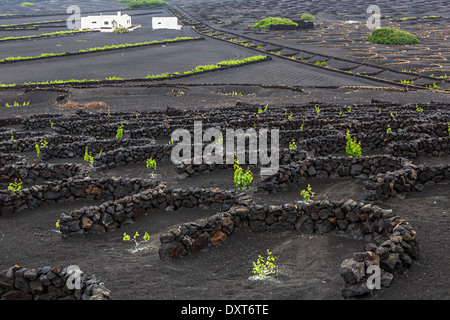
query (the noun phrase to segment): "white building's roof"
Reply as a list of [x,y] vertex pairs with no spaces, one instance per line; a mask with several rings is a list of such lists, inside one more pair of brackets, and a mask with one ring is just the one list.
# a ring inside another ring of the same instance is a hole
[[131,16],[127,14],[123,14],[123,16],[119,11],[118,14],[114,15],[105,15],[89,16],[84,17],[87,18],[109,18],[126,17],[131,17]]

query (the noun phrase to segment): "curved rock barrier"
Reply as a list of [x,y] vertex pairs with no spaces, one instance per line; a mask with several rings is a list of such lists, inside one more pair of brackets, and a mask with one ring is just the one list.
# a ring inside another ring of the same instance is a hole
[[278,173],[271,176],[262,176],[258,184],[258,191],[267,192],[276,192],[283,189],[295,187],[303,180],[314,177],[323,178],[328,178],[351,177],[365,179],[374,174],[383,173],[400,169],[409,161],[405,158],[398,158],[387,155],[379,156],[343,157],[328,156],[326,157],[309,157],[304,160],[280,166]]
[[16,164],[19,165],[24,165],[25,163],[25,157],[14,153],[1,153],[0,156],[0,168],[4,167],[4,166]]
[[88,138],[80,140],[78,137],[78,141],[76,141],[69,143],[48,144],[48,145],[40,148],[40,156],[42,160],[47,160],[51,158],[62,158],[83,157],[87,148],[89,154],[92,154],[95,159],[95,154],[103,153],[107,150],[118,150],[116,149],[131,147],[142,144],[145,145],[154,145],[155,141],[152,139],[129,139],[125,138],[119,139],[101,139],[103,140]]
[[450,164],[433,166],[423,165],[415,165],[411,163],[406,163],[406,165],[401,169],[369,176],[367,180],[364,183],[364,199],[368,201],[375,201],[397,196],[403,196],[410,192],[417,191],[419,192],[428,186],[444,181],[450,181]]
[[63,239],[76,235],[83,235],[87,233],[103,234],[105,232],[115,231],[123,226],[134,222],[141,215],[149,212],[153,209],[170,211],[177,210],[183,207],[190,208],[226,210],[233,205],[236,194],[234,191],[224,190],[220,190],[216,188],[207,189],[193,188],[186,190],[176,188],[168,189],[164,184],[160,184],[151,188],[111,201],[107,201],[100,205],[86,207],[67,213],[62,213],[60,219],[60,230]]
[[389,287],[394,275],[402,273],[404,269],[409,268],[414,260],[419,257],[419,250],[416,231],[408,223],[390,210],[386,210],[374,205],[356,202],[352,200],[343,201],[311,201],[280,205],[258,205],[247,194],[237,198],[233,207],[226,211],[220,212],[210,217],[183,224],[160,236],[161,246],[159,250],[160,260],[174,259],[186,255],[195,253],[203,249],[216,247],[228,238],[233,232],[235,228],[246,228],[256,232],[276,232],[293,231],[310,233],[327,234],[331,233],[356,239],[364,239],[367,243],[361,252],[354,253],[353,257],[344,260],[340,267],[340,273],[345,283],[341,291],[342,296],[346,298],[366,294],[373,290],[367,285],[370,274],[368,267],[373,266],[380,268],[382,286]]
[[78,199],[94,200],[111,199],[119,199],[131,194],[137,193],[146,189],[152,188],[158,185],[160,181],[132,178],[133,179],[117,178],[107,178],[95,179],[88,177],[81,178],[69,178],[66,180],[54,181],[39,185],[35,185],[15,192],[4,190],[0,190],[0,216],[3,214],[10,214],[18,212],[25,209],[33,209],[51,203],[70,201],[74,201]]
[[46,163],[30,164],[22,163],[24,164],[10,164],[0,167],[0,185],[4,184],[8,184],[17,180],[21,181],[26,185],[35,185],[40,179],[48,181],[61,180],[65,180],[72,177],[82,178],[90,172],[83,165],[66,163],[62,164],[50,164]]
[[101,280],[90,274],[85,273],[73,266],[63,267],[58,265],[53,267],[47,266],[39,268],[27,268],[17,264],[0,272],[0,300],[110,300],[110,290],[106,288],[104,284]]
[[445,137],[437,137],[433,138],[429,137],[424,137],[417,139],[409,141],[393,141],[389,143],[386,149],[387,152],[395,156],[401,156],[406,157],[410,159],[415,159],[421,156],[427,156],[438,157],[444,155],[450,155],[450,136]]

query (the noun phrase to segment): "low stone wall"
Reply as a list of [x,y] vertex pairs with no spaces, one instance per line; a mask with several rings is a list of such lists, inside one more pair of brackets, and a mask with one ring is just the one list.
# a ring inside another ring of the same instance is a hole
[[8,131],[0,132],[0,143],[8,141],[11,141],[11,136],[12,134],[14,139],[24,139],[32,137],[38,137],[47,135],[49,132],[40,131],[30,132],[24,132],[13,130],[6,130]]
[[0,168],[10,165],[15,164],[21,165],[25,164],[25,157],[14,153],[1,153],[0,156]]
[[367,201],[374,201],[400,195],[404,195],[410,192],[416,191],[420,192],[427,186],[446,180],[446,181],[450,181],[450,164],[446,165],[431,166],[421,165],[417,166],[409,163],[400,169],[393,171],[370,176],[364,183],[364,199]]
[[140,162],[145,161],[149,158],[151,158],[158,162],[168,162],[170,159],[171,151],[173,147],[172,145],[156,145],[153,143],[143,145],[141,146],[133,146],[126,148],[119,148],[105,152],[100,155],[94,156],[94,161],[93,165],[95,169],[100,170],[112,168],[119,166],[123,166]]
[[421,156],[428,156],[437,157],[450,154],[450,136],[445,137],[438,137],[432,138],[428,137],[424,137],[410,141],[395,141],[390,142],[386,149],[388,153],[397,156],[407,157],[409,159],[415,159]]
[[62,164],[50,164],[46,163],[30,164],[23,163],[25,164],[11,164],[0,167],[0,186],[7,185],[10,183],[15,181],[16,179],[22,181],[24,185],[35,185],[41,178],[47,181],[64,180],[71,177],[84,177],[89,171],[83,165],[66,163]]
[[[0,144],[0,152],[22,152],[35,151],[35,142],[38,142],[42,139],[48,142],[49,146],[54,146],[62,144],[71,144],[87,138],[82,138],[75,136],[67,135],[63,135],[45,134],[47,135],[32,137],[34,138],[28,138],[5,141]],[[40,147],[41,150],[46,147]]]
[[[191,164],[181,164],[176,166],[176,178],[181,179],[188,178],[200,174],[207,174],[216,169],[229,169],[234,167],[234,163],[228,164],[226,162],[226,158],[225,156],[222,164],[215,164],[217,163],[209,164],[204,163],[200,164],[193,164],[193,159],[191,160]],[[282,164],[288,164],[306,159],[309,154],[305,151],[297,149],[291,149],[284,148],[279,150],[280,154],[279,163]],[[259,165],[258,163],[254,165],[245,165],[245,167],[253,167]],[[246,159],[248,159],[248,150],[246,153]],[[257,160],[260,161],[259,157]]]
[[[15,265],[0,272],[0,300],[110,300],[110,292],[101,281],[94,276],[81,271],[77,276],[79,280],[73,279],[74,275],[70,272],[74,269],[70,267],[65,268],[61,266],[46,266],[39,268],[27,268],[19,265]],[[79,290],[74,286],[79,284]]]
[[202,249],[215,247],[227,239],[233,232],[234,228],[247,228],[255,232],[262,232],[269,231],[273,232],[294,231],[310,233],[326,234],[331,233],[358,239],[364,239],[367,243],[361,252],[356,252],[352,258],[344,260],[340,267],[340,273],[344,280],[344,286],[341,292],[344,297],[349,297],[365,294],[371,291],[367,286],[367,268],[372,265],[379,267],[382,273],[382,286],[389,286],[394,275],[403,272],[419,254],[416,231],[405,220],[401,219],[390,210],[385,210],[372,204],[357,203],[353,200],[343,201],[312,201],[300,203],[280,205],[259,205],[253,202],[249,196],[244,195],[237,198],[234,206],[229,210],[217,214],[210,217],[181,225],[160,236],[161,246],[159,250],[159,255],[162,260],[171,259],[197,252]]
[[131,194],[134,194],[149,188],[153,188],[159,184],[159,181],[133,178],[134,179],[116,178],[105,178],[97,179],[86,177],[82,179],[76,178],[69,178],[65,181],[55,181],[40,185],[36,185],[16,192],[8,191],[0,191],[0,214],[12,214],[28,208],[33,209],[49,203],[68,201],[74,201],[78,199],[96,200],[109,199],[119,199]]
[[57,144],[55,145],[50,143],[46,146],[40,148],[42,160],[47,160],[51,158],[62,158],[83,157],[87,146],[88,152],[95,156],[96,153],[104,152],[107,150],[131,147],[140,144],[146,145],[147,144],[155,144],[154,139],[129,139],[123,138],[121,139],[108,139],[104,140],[90,139],[84,139],[70,143]]
[[194,188],[187,190],[175,189],[167,189],[164,183],[143,191],[112,201],[108,201],[98,206],[85,207],[68,213],[63,213],[60,218],[60,230],[64,239],[74,235],[83,235],[88,232],[92,233],[101,234],[105,232],[115,231],[125,225],[133,222],[141,215],[152,209],[171,211],[179,209],[183,207],[188,208],[193,208],[225,210],[232,206],[236,195],[234,191],[225,191],[213,188],[209,189],[204,189]]
[[261,192],[276,192],[283,189],[296,187],[301,180],[315,177],[320,178],[335,178],[351,176],[352,177],[366,179],[372,174],[382,173],[403,168],[404,163],[408,163],[408,159],[392,157],[388,155],[381,156],[341,157],[327,156],[329,157],[311,157],[306,160],[280,166],[277,174],[270,176],[262,176],[260,181],[258,181],[257,190]]

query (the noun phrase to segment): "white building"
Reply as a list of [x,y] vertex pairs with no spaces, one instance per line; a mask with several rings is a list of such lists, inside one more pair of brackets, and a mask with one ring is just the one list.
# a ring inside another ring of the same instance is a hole
[[178,24],[178,18],[176,17],[153,17],[152,20],[152,29],[171,29],[180,30],[182,26]]
[[116,28],[130,28],[132,25],[131,21],[131,17],[127,14],[122,15],[121,12],[118,12],[117,15],[107,15],[93,16],[81,17],[81,29],[100,30],[100,31],[111,32]]

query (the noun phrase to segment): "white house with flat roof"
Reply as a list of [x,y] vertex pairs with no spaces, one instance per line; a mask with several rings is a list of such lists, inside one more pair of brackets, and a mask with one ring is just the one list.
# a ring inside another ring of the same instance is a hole
[[182,26],[178,24],[178,18],[176,17],[153,17],[152,20],[152,29],[171,29],[180,30]]
[[81,29],[100,30],[100,31],[111,32],[116,28],[131,28],[132,24],[131,21],[131,17],[127,14],[122,15],[120,11],[115,15],[105,15],[93,16],[81,17]]

